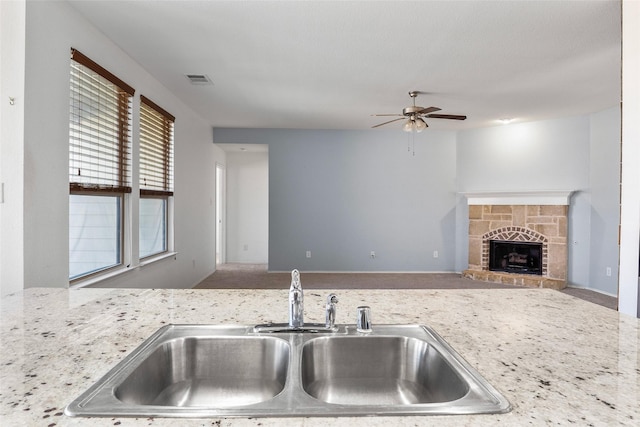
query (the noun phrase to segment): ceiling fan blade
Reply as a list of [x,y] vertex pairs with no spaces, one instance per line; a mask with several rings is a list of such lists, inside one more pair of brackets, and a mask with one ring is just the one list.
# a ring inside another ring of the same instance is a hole
[[404,116],[401,114],[373,114],[370,116]]
[[468,117],[464,115],[460,115],[440,114],[427,114],[426,117],[432,118],[445,119],[460,120],[464,120]]
[[432,113],[436,111],[440,111],[441,109],[437,107],[427,107],[429,108],[425,108],[415,113],[418,114],[425,114]]
[[402,117],[400,118],[399,118],[382,123],[378,124],[379,125],[372,126],[372,128],[376,128],[382,126],[396,121],[403,120],[406,118]]

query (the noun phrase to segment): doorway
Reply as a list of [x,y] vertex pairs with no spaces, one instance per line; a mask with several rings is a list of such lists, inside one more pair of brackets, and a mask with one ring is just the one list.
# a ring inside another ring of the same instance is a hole
[[216,265],[227,264],[252,264],[266,266],[269,261],[269,146],[265,144],[246,144],[224,143],[217,145],[226,153],[224,165],[216,165],[216,173],[218,184],[216,191],[221,196],[215,210],[220,209],[216,223],[217,234],[216,243]]
[[248,144],[224,143],[216,145],[225,150],[224,179],[224,187],[219,192],[224,194],[224,210],[221,214],[222,222],[215,224],[221,227],[220,233],[223,237],[221,255],[221,263],[230,264],[255,264],[268,265],[269,213],[269,161],[268,144]]

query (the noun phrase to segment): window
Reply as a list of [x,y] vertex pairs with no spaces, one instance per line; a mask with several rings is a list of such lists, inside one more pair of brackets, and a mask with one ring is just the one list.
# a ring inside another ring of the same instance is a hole
[[70,280],[89,274],[120,265],[122,258],[122,244],[120,223],[122,216],[122,198],[114,195],[88,195],[70,194]]
[[135,90],[77,50],[71,49],[70,98],[69,169],[70,190],[69,243],[69,276],[72,280],[92,275],[123,264],[124,255],[123,244],[125,210],[127,201],[126,194],[131,192],[130,175],[130,147],[131,99]]
[[144,258],[168,251],[169,239],[169,204],[173,195],[173,133],[174,117],[144,96],[141,96],[140,117],[140,160],[139,183],[140,187],[139,246],[139,257]]

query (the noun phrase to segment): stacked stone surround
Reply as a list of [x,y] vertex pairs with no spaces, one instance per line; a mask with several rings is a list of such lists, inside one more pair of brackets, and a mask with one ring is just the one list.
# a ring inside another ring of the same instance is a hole
[[[523,286],[559,289],[566,287],[567,271],[567,218],[568,206],[564,205],[469,205],[469,266],[462,276],[478,280]],[[489,240],[501,240],[543,243],[542,263],[542,275],[531,275],[489,271]]]

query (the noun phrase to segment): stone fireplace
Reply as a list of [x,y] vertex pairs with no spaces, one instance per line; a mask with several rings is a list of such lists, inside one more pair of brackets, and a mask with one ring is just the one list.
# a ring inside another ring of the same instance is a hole
[[477,280],[523,286],[559,289],[566,287],[567,275],[567,215],[571,192],[528,192],[526,193],[480,193],[466,194],[469,206],[469,260],[468,269],[463,272],[463,276]]

